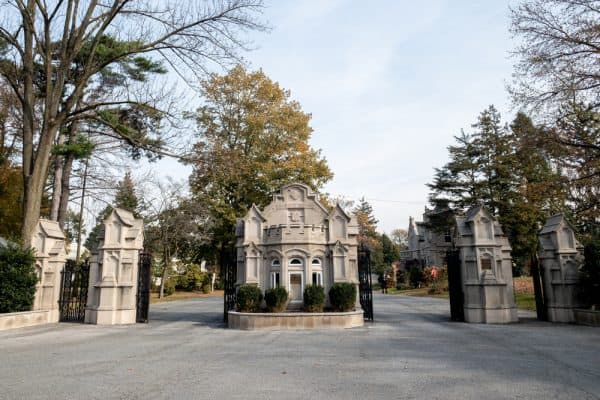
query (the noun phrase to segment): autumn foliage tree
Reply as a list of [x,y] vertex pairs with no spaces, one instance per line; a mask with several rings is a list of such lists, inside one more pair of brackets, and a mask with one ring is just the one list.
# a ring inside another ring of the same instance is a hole
[[299,103],[291,99],[290,93],[271,80],[261,71],[247,71],[241,66],[237,66],[224,75],[214,74],[202,82],[203,104],[194,116],[197,123],[199,139],[194,148],[193,161],[193,170],[190,180],[191,190],[197,201],[205,206],[214,220],[213,239],[217,247],[231,240],[236,219],[244,215],[252,204],[262,207],[268,204],[273,193],[283,185],[294,182],[302,182],[317,190],[333,176],[321,152],[312,148],[308,143],[313,131],[309,124],[311,116],[302,111]]

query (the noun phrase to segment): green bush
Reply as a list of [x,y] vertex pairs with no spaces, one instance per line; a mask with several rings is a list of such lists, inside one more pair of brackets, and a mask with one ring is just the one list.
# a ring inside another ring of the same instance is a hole
[[332,308],[336,311],[350,311],[355,308],[356,296],[356,286],[351,283],[343,282],[345,283],[335,283],[331,288],[329,292],[329,297]]
[[303,294],[304,300],[304,310],[308,312],[322,312],[324,307],[325,301],[325,293],[323,287],[319,285],[307,285],[304,290]]
[[165,297],[168,296],[172,295],[174,292],[175,294],[177,279],[176,277],[170,277],[172,278],[167,278],[167,279],[164,284],[163,293]]
[[8,243],[6,247],[0,246],[0,313],[27,311],[31,310],[34,301],[35,289],[38,279],[35,270],[35,257],[32,249],[24,249],[17,245]]
[[185,266],[185,272],[177,277],[176,285],[176,289],[181,290],[189,291],[198,290],[204,290],[204,286],[211,283],[211,275],[206,272],[202,272],[200,265],[196,264],[189,264]]
[[283,287],[275,287],[277,288],[267,289],[265,292],[264,298],[266,303],[267,309],[270,312],[282,312],[286,308],[288,300],[288,294],[287,290]]
[[240,312],[259,312],[260,304],[262,300],[262,293],[260,289],[256,286],[252,285],[242,285],[239,289],[237,295],[237,310]]
[[204,284],[203,284],[201,289],[203,293],[207,294],[212,292],[212,285],[210,283],[206,283]]

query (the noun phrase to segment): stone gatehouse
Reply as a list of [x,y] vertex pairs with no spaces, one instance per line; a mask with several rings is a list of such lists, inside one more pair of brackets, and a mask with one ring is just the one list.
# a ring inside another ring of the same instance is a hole
[[358,224],[354,217],[349,216],[338,204],[331,212],[319,202],[316,194],[305,184],[296,183],[285,186],[273,196],[272,202],[262,211],[253,205],[244,218],[238,220],[236,232],[237,240],[237,285],[246,284],[256,284],[263,290],[279,286],[285,287],[290,295],[291,305],[302,303],[304,287],[308,284],[322,285],[327,293],[334,282],[350,282],[358,284],[357,251]]

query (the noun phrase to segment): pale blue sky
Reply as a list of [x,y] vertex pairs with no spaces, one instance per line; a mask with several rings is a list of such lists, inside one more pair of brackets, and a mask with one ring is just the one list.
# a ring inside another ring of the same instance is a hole
[[[409,216],[420,217],[427,202],[428,191],[425,184],[431,181],[434,167],[443,165],[447,159],[447,147],[462,128],[469,129],[479,113],[490,104],[495,104],[505,118],[512,114],[505,85],[510,79],[513,64],[508,52],[515,46],[509,35],[508,0],[462,0],[396,1],[322,0],[267,1],[265,16],[273,28],[270,33],[253,34],[255,50],[244,55],[252,69],[262,68],[268,76],[290,91],[306,112],[311,113],[314,131],[311,144],[322,151],[335,175],[325,191],[355,199],[365,196],[373,206],[381,231],[389,232],[395,228],[407,228]],[[178,178],[186,178],[190,171],[177,168],[162,168]]]

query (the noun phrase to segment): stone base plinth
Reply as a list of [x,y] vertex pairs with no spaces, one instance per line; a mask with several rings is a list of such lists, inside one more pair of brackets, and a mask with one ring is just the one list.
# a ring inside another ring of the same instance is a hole
[[136,324],[136,309],[116,310],[108,309],[110,310],[94,309],[87,308],[85,314],[85,323],[101,325],[113,325]]
[[54,321],[50,311],[46,310],[38,310],[36,311],[32,311],[0,314],[0,330],[5,330],[38,325],[56,322],[59,320]]
[[567,323],[571,323],[575,322],[574,309],[573,307],[557,307],[549,306],[547,312],[548,322]]
[[576,324],[598,327],[600,327],[600,310],[578,309],[573,309]]
[[363,310],[358,311],[344,312],[309,313],[299,312],[269,313],[244,313],[232,311],[228,312],[228,327],[233,329],[250,330],[294,330],[317,329],[339,329],[359,327],[364,325]]
[[518,322],[517,309],[516,307],[500,308],[473,308],[465,307],[464,312],[465,322],[472,323],[477,323],[500,324]]

